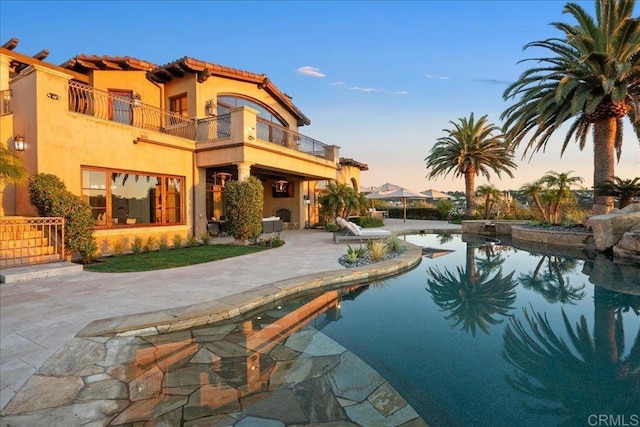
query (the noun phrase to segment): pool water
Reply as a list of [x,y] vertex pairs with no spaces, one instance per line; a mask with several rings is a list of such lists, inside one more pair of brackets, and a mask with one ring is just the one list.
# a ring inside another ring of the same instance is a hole
[[[640,420],[640,269],[628,266],[617,266],[604,258],[593,261],[584,261],[557,256],[537,254],[494,243],[489,239],[456,235],[418,235],[405,238],[410,242],[426,248],[426,256],[416,269],[392,279],[372,284],[355,299],[342,301],[340,320],[326,325],[321,331],[352,351],[384,376],[430,425],[516,426],[533,425],[588,425],[604,414],[636,425]],[[635,294],[615,292],[635,288]]]
[[[640,425],[640,267],[615,264],[604,256],[582,260],[551,254],[524,251],[486,237],[451,234],[405,235],[404,240],[424,248],[421,263],[413,270],[383,281],[344,286],[273,303],[235,319],[203,327],[157,335],[73,338],[44,364],[6,407],[3,416],[6,425],[62,425],[158,425],[259,427],[305,425],[360,426],[465,426]],[[58,390],[54,403],[40,398]]]

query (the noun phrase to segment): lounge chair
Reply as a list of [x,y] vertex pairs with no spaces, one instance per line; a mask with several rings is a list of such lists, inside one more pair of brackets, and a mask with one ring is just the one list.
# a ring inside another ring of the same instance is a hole
[[386,239],[391,236],[391,232],[388,230],[380,228],[363,228],[352,222],[345,220],[339,216],[336,219],[337,224],[343,229],[344,233],[345,234],[335,233],[333,238],[335,243],[339,243],[342,241],[358,241],[360,242],[368,240]]

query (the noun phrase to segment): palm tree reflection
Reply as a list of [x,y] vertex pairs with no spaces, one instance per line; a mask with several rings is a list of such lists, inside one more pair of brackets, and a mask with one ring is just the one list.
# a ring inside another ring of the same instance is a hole
[[[533,271],[526,274],[521,274],[519,278],[520,283],[526,288],[531,289],[541,294],[549,303],[567,303],[574,304],[574,301],[578,301],[585,297],[585,284],[579,287],[575,287],[571,286],[569,278],[563,275],[573,272],[578,264],[577,260],[569,258],[564,258],[556,256],[544,255],[540,259],[536,267]],[[543,269],[546,260],[547,268]]]
[[[443,311],[451,311],[445,318],[453,321],[453,327],[460,325],[465,332],[470,332],[475,337],[477,327],[488,335],[490,326],[504,322],[500,317],[508,316],[516,297],[515,288],[518,282],[512,278],[514,271],[503,277],[501,268],[491,277],[492,271],[497,268],[493,266],[483,268],[476,266],[475,250],[478,244],[467,241],[467,248],[466,267],[458,266],[455,274],[445,268],[442,272],[437,266],[427,269],[429,277],[426,290],[431,294],[434,301]],[[498,256],[501,265],[504,260]]]
[[591,414],[615,414],[620,416],[636,413],[640,399],[640,329],[626,357],[622,313],[637,316],[640,311],[640,297],[620,294],[595,286],[594,305],[594,325],[593,336],[589,331],[586,319],[583,314],[573,327],[563,309],[562,316],[567,339],[554,331],[546,315],[524,309],[523,315],[524,321],[513,316],[505,331],[503,357],[517,370],[506,379],[513,388],[535,399],[536,404],[525,404],[531,411],[564,416],[567,424],[585,424]]

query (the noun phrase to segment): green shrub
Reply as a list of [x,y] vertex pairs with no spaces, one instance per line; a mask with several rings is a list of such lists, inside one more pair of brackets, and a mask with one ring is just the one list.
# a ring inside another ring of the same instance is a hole
[[363,217],[359,217],[359,225],[363,228],[370,228],[381,227],[385,224],[381,218],[367,217],[369,216],[361,216]]
[[387,250],[390,252],[400,252],[404,247],[402,241],[397,234],[393,234],[388,238],[387,239],[385,243],[386,243]]
[[119,256],[123,255],[126,249],[126,239],[121,239],[123,240],[117,240],[113,245],[113,255],[118,256]]
[[374,262],[380,261],[380,260],[384,259],[387,253],[387,246],[383,240],[368,240],[367,243],[367,250],[369,255],[369,259]]
[[209,245],[211,238],[211,234],[210,236],[209,232],[203,232],[201,235],[201,240],[203,245]]
[[39,216],[50,217],[63,217],[65,222],[64,242],[66,251],[72,254],[80,256],[83,262],[88,262],[94,258],[97,250],[97,244],[93,233],[94,221],[90,205],[77,196],[66,190],[64,183],[56,176],[48,174],[36,174],[29,179],[29,190],[31,203],[37,208]]
[[175,248],[180,248],[182,245],[182,237],[180,234],[176,233],[173,237],[172,240],[174,249]]
[[243,181],[229,181],[225,186],[225,200],[228,223],[230,233],[235,239],[246,241],[250,239],[255,241],[262,232],[263,197],[264,189],[260,180],[252,176]]
[[331,223],[327,223],[324,227],[325,230],[329,232],[334,232],[339,230],[339,226],[334,222],[329,222]]
[[145,244],[143,248],[145,252],[151,252],[155,250],[157,246],[157,240],[155,236],[151,235],[147,237],[147,239]]
[[449,218],[450,215],[453,210],[454,206],[454,202],[448,199],[441,199],[436,202],[436,210],[439,214],[440,218],[445,219]]
[[194,247],[199,245],[199,241],[198,240],[194,235],[190,235],[187,239],[186,243],[187,247]]
[[131,250],[133,254],[137,254],[142,252],[143,248],[143,241],[141,237],[139,236],[135,236],[132,243]]
[[367,250],[366,248],[361,246],[357,248],[353,249],[350,245],[346,245],[348,246],[346,257],[346,262],[352,264],[356,262],[357,262],[357,260],[365,255]]
[[158,250],[161,251],[167,250],[169,246],[168,243],[168,238],[166,234],[162,234],[164,235],[161,235],[158,241]]
[[280,234],[275,235],[277,236],[273,236],[266,239],[259,239],[256,243],[256,245],[266,247],[273,248],[282,246],[285,242],[281,239]]

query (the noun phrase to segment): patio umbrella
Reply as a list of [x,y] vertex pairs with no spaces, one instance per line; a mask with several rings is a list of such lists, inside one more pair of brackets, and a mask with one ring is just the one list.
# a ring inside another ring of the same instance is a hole
[[377,190],[365,196],[366,198],[373,199],[401,199],[403,206],[403,221],[406,222],[406,203],[408,199],[424,199],[428,198],[424,195],[402,187],[396,186],[400,188],[399,189],[387,191],[381,191]]
[[420,193],[424,195],[428,198],[433,199],[453,199],[453,197],[445,193],[441,192],[437,190],[430,189],[428,190],[423,191]]

